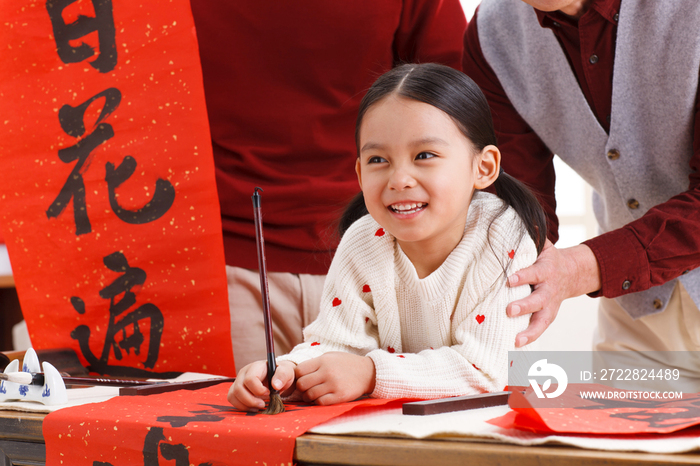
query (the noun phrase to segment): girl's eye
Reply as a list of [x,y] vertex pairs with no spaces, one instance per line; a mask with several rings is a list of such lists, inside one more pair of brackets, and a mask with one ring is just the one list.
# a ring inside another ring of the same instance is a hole
[[436,155],[429,152],[421,152],[416,156],[416,160],[424,160],[436,157]]
[[387,161],[383,158],[378,156],[373,156],[368,159],[367,164],[380,163]]

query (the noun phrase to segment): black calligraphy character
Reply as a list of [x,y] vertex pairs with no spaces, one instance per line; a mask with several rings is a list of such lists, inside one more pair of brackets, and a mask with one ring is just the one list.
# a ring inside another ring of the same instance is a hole
[[58,54],[60,59],[67,64],[81,62],[93,56],[96,52],[91,46],[83,42],[77,47],[72,46],[69,42],[82,38],[91,33],[96,31],[98,35],[99,47],[99,56],[89,64],[101,73],[106,73],[113,70],[117,63],[116,35],[113,15],[112,0],[92,0],[95,16],[93,17],[79,15],[76,21],[66,24],[63,18],[63,10],[78,0],[48,0],[45,5],[52,24]]
[[77,161],[63,187],[56,198],[46,212],[48,218],[54,218],[60,215],[72,199],[76,229],[76,235],[91,233],[91,226],[87,212],[83,174],[88,168],[93,157],[92,151],[100,145],[114,136],[112,125],[101,122],[117,109],[121,99],[121,92],[115,88],[110,88],[97,94],[82,104],[76,107],[65,105],[59,110],[59,121],[62,128],[67,134],[76,138],[82,137],[85,133],[84,116],[90,104],[96,100],[105,97],[104,105],[96,122],[94,131],[80,140],[75,145],[58,151],[59,159],[65,163]]
[[118,167],[109,162],[106,163],[106,179],[108,186],[110,204],[115,214],[123,221],[130,224],[141,224],[150,222],[159,218],[167,212],[174,202],[175,192],[173,185],[169,181],[162,179],[156,179],[155,192],[150,202],[140,209],[136,210],[128,210],[121,207],[117,201],[115,190],[134,173],[137,164],[134,158],[130,156],[126,156]]
[[[123,357],[122,350],[129,354],[132,349],[136,355],[140,355],[141,347],[145,339],[138,325],[140,321],[150,320],[149,345],[144,366],[150,370],[154,367],[158,359],[160,343],[164,326],[164,317],[159,308],[151,303],[144,304],[124,316],[120,320],[116,319],[136,303],[136,296],[132,288],[143,285],[146,279],[145,271],[136,267],[131,267],[123,253],[117,251],[107,256],[102,260],[109,270],[123,274],[99,292],[100,297],[110,300],[110,314],[102,354],[99,359],[93,354],[89,346],[90,328],[83,324],[73,330],[71,337],[78,340],[80,348],[92,371],[104,374],[142,376],[150,373],[137,368],[110,366],[108,362],[110,353],[114,352],[115,358],[120,361]],[[84,301],[77,297],[72,297],[71,302],[78,313],[85,313]],[[133,334],[128,337],[126,331],[132,325]],[[117,344],[117,336],[121,333],[122,338]],[[123,294],[122,299],[116,298]]]
[[156,466],[160,463],[158,462],[159,454],[159,448],[165,460],[175,460],[175,466],[189,466],[189,454],[186,446],[182,444],[173,445],[165,443],[160,443],[166,440],[163,431],[165,429],[158,427],[151,427],[145,439],[143,452],[144,460],[144,466]]

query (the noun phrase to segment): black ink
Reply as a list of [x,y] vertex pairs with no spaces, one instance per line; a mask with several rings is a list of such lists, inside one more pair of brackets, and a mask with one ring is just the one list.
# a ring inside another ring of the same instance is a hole
[[86,131],[84,124],[84,116],[87,109],[94,101],[101,98],[105,97],[105,103],[95,124],[97,125],[114,112],[118,107],[121,101],[122,96],[120,91],[115,88],[109,88],[104,91],[97,94],[80,105],[75,107],[66,104],[62,106],[58,113],[60,125],[65,132],[71,136],[76,137],[81,137]]
[[164,179],[157,179],[156,181],[154,194],[150,202],[140,209],[136,210],[128,210],[121,207],[118,202],[116,197],[115,190],[134,173],[137,164],[134,158],[130,156],[126,156],[117,168],[111,162],[106,163],[106,180],[108,185],[110,205],[115,214],[123,221],[130,224],[142,224],[151,222],[163,216],[170,208],[174,202],[175,194],[175,190],[172,184],[168,181]]
[[85,304],[83,300],[79,297],[72,297],[71,296],[70,301],[75,310],[80,314],[85,314]]
[[168,423],[174,428],[187,426],[186,425],[191,422],[219,422],[225,418],[211,414],[198,414],[194,416],[162,416],[157,418],[157,421],[160,422]]
[[115,110],[121,101],[121,94],[119,90],[114,88],[109,88],[76,107],[65,105],[59,110],[59,122],[66,133],[74,137],[81,137],[85,133],[84,116],[89,105],[94,101],[100,98],[105,97],[104,106],[96,123],[95,129],[92,133],[80,140],[73,146],[59,150],[58,154],[61,161],[65,163],[76,162],[63,187],[46,212],[48,218],[57,218],[73,199],[74,220],[76,227],[76,235],[88,234],[92,231],[87,211],[83,174],[90,165],[92,151],[115,135],[112,126],[101,122]]
[[96,15],[92,17],[80,15],[74,23],[66,24],[62,16],[63,10],[78,0],[47,0],[46,7],[52,25],[59,58],[66,64],[81,62],[95,55],[95,50],[89,45],[83,42],[76,48],[69,43],[96,31],[98,35],[99,45],[99,56],[89,64],[101,73],[106,73],[113,70],[117,63],[116,34],[113,15],[112,0],[91,0]]
[[[106,267],[122,275],[98,292],[101,298],[110,300],[110,315],[102,353],[99,359],[91,350],[89,344],[91,329],[85,325],[78,326],[71,333],[72,338],[78,340],[81,352],[89,364],[89,369],[100,374],[141,376],[154,374],[141,369],[109,365],[109,353],[113,352],[117,360],[122,360],[124,350],[128,355],[132,349],[136,355],[140,355],[142,345],[145,338],[139,327],[139,321],[150,320],[149,346],[143,366],[151,370],[157,362],[164,324],[164,317],[158,307],[151,303],[147,303],[126,314],[119,321],[117,318],[131,308],[136,302],[136,294],[131,290],[146,283],[146,274],[144,270],[136,267],[131,267],[123,253],[117,251],[102,259]],[[126,329],[131,326],[133,330],[131,337],[126,337]],[[71,297],[71,303],[82,301],[80,297]],[[121,331],[122,339],[118,344],[116,337]],[[160,374],[168,378],[176,373]],[[116,298],[123,294],[120,300]]]
[[[62,162],[67,163],[76,162],[63,187],[56,198],[46,212],[48,218],[56,218],[62,213],[72,199],[76,229],[76,236],[92,232],[86,204],[86,193],[83,175],[90,165],[93,150],[114,136],[112,125],[102,122],[116,110],[122,99],[121,91],[113,87],[97,94],[78,106],[64,105],[59,111],[59,121],[63,130],[72,137],[81,138],[76,145],[59,150],[58,155]],[[128,224],[142,224],[151,222],[163,216],[174,203],[175,189],[169,181],[160,178],[156,180],[154,194],[151,200],[140,209],[130,210],[122,208],[117,201],[116,190],[119,186],[129,179],[136,169],[137,163],[133,157],[127,155],[116,169],[113,163],[107,161],[105,180],[108,186],[110,204],[117,217]],[[104,98],[104,105],[95,124],[95,131],[83,138],[86,131],[84,120],[85,114],[91,103],[100,98]]]
[[163,428],[155,427],[151,427],[148,432],[145,438],[143,450],[144,466],[158,465],[158,446],[159,442],[166,440],[166,439],[163,433]]

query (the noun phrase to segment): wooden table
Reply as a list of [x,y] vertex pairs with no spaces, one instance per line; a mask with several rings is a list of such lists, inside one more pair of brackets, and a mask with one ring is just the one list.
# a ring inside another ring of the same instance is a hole
[[[301,465],[313,466],[330,465],[378,466],[423,466],[428,465],[453,466],[473,465],[558,466],[618,465],[622,466],[666,464],[700,464],[700,452],[670,455],[587,450],[564,446],[527,447],[484,441],[423,440],[306,434],[296,440],[295,459]],[[44,418],[42,414],[0,411],[0,465],[6,466],[15,465],[35,466],[44,464],[46,455],[41,426]]]

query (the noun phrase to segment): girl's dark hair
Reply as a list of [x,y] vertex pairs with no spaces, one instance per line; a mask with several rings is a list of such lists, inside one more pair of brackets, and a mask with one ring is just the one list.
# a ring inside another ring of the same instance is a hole
[[[359,155],[359,132],[364,115],[371,106],[390,95],[394,95],[426,103],[443,111],[452,119],[460,130],[472,143],[478,151],[489,145],[496,145],[496,138],[489,106],[485,97],[474,81],[463,73],[446,66],[435,64],[404,64],[393,69],[378,78],[361,101],[356,124],[355,137]],[[546,217],[536,197],[525,185],[502,171],[494,183],[496,194],[517,212],[525,225],[536,246],[539,254],[544,246],[546,235]],[[339,230],[341,237],[352,223],[368,213],[361,191],[348,205],[339,223]]]

